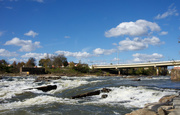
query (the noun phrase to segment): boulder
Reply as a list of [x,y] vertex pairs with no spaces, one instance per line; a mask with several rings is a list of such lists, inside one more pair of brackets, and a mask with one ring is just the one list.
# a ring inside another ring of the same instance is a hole
[[46,86],[42,86],[34,88],[29,88],[24,90],[29,90],[36,89],[44,91],[42,92],[47,92],[51,90],[57,89],[57,86],[55,85],[48,85]]
[[175,97],[178,97],[175,95],[167,95],[163,97],[158,101],[161,103],[163,103],[172,102]]
[[36,89],[44,91],[42,92],[47,92],[51,90],[57,89],[57,86],[55,85],[46,85],[48,86],[43,86],[35,88]]
[[112,89],[102,88],[104,89],[100,90],[101,92],[105,93],[109,93],[111,90]]
[[143,109],[139,109],[130,113],[124,115],[159,115],[157,113],[151,110],[144,108]]
[[72,98],[72,99],[85,97],[89,96],[98,95],[100,94],[100,90],[96,91],[95,91],[82,94],[70,97]]
[[98,95],[102,92],[105,93],[107,93],[111,91],[111,89],[103,88],[102,90],[98,90],[86,93],[82,94],[81,94],[74,96],[71,97],[72,99],[85,97],[89,96]]
[[158,111],[158,108],[162,106],[163,106],[168,104],[166,103],[154,102],[156,103],[151,103],[146,105],[145,108],[152,110],[156,112]]
[[173,99],[173,107],[176,109],[180,109],[180,96],[176,97]]
[[180,109],[173,109],[169,111],[168,110],[168,115],[179,115],[180,111]]
[[159,107],[158,110],[158,115],[167,115],[165,110],[161,107]]
[[166,111],[174,108],[172,107],[174,106],[170,105],[168,106],[161,106],[162,109]]
[[100,97],[103,98],[107,98],[109,96],[106,94],[104,94]]

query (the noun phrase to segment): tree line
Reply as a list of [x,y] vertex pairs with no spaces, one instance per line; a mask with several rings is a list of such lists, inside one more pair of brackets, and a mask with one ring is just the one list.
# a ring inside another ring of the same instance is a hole
[[[72,62],[68,63],[67,58],[63,55],[52,56],[50,57],[47,55],[48,56],[39,60],[39,64],[38,65],[45,68],[47,74],[48,73],[58,73],[65,72],[72,73],[76,72],[83,73],[87,73],[89,71],[89,67],[88,64],[84,64],[79,61],[79,63],[76,63]],[[20,67],[36,67],[36,59],[34,57],[30,57],[27,62],[18,62],[18,64],[15,60],[12,64],[10,64],[5,60],[4,59],[0,60],[0,73],[19,73],[20,71]]]

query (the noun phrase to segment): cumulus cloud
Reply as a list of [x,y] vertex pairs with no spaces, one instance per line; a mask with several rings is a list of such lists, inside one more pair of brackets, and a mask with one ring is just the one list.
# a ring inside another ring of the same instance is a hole
[[37,33],[32,30],[30,30],[30,31],[24,34],[24,35],[28,36],[32,36],[33,38],[39,34]]
[[119,49],[121,51],[131,51],[140,50],[148,48],[149,45],[160,45],[165,43],[163,42],[161,42],[160,39],[154,36],[152,38],[148,38],[142,39],[137,37],[132,40],[131,40],[128,38],[127,38],[124,40],[119,42],[118,50]]
[[4,49],[0,49],[0,56],[5,57],[12,57],[17,56],[19,55],[15,52],[9,52],[9,51]]
[[57,51],[54,53],[61,55],[63,55],[67,57],[74,57],[79,59],[82,58],[87,58],[93,56],[89,53],[85,52],[75,52],[63,51],[59,51],[61,50]]
[[120,23],[117,27],[111,29],[105,32],[105,36],[108,37],[114,37],[126,35],[133,36],[141,36],[148,35],[150,31],[151,34],[154,31],[160,31],[161,29],[158,24],[144,20],[138,20],[135,22],[124,22]]
[[22,52],[27,52],[35,50],[36,48],[40,48],[41,46],[40,47],[40,42],[34,42],[33,44],[31,40],[20,40],[20,39],[16,37],[11,40],[6,42],[5,45],[13,45],[22,47],[18,50]]
[[130,51],[128,50],[132,51],[135,50],[139,50],[143,49],[148,48],[148,44],[143,43],[141,39],[139,38],[135,38],[132,40],[131,40],[128,38],[127,38],[124,40],[119,42],[118,50],[119,49],[121,51]]
[[104,54],[105,55],[109,55],[115,52],[117,50],[113,49],[107,50],[99,48],[95,48],[97,49],[93,50],[93,53],[96,55],[100,55]]
[[155,45],[160,45],[165,43],[163,42],[161,42],[159,38],[154,36],[152,38],[148,38],[142,39],[142,42],[146,44]]
[[178,16],[179,14],[177,11],[175,6],[173,5],[175,4],[173,4],[169,6],[168,11],[167,11],[162,14],[158,14],[155,18],[156,19],[163,19],[170,16]]
[[145,54],[135,53],[137,54],[133,54],[134,60],[132,61],[137,62],[145,62],[154,61],[158,61],[163,58],[163,55],[162,54],[154,53],[151,55]]
[[20,56],[23,58],[28,58],[33,57],[37,60],[39,60],[43,58],[47,57],[48,54],[51,58],[52,54],[42,53],[25,53],[27,54]]

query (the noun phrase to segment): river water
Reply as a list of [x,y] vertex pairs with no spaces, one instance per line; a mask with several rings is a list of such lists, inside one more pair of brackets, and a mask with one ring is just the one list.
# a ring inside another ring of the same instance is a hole
[[[27,77],[5,77],[0,80],[0,114],[5,115],[36,115],[40,114],[47,115],[93,115],[123,115],[132,111],[136,109],[144,107],[145,104],[149,103],[156,102],[162,97],[166,95],[170,95],[174,94],[178,95],[180,92],[180,82],[172,82],[169,76],[163,76],[150,78],[144,77],[140,77],[141,81],[133,81],[130,79],[115,76],[113,77],[67,77],[65,76],[58,80],[54,80],[46,82],[34,82],[37,76]],[[112,90],[112,91],[108,93],[101,93],[97,95],[76,99],[71,99],[71,97],[76,95],[85,93],[101,89],[106,87]],[[34,89],[28,89],[47,85],[57,85],[57,89],[46,92],[40,90]],[[106,94],[109,96],[106,98],[101,98],[102,94]]]

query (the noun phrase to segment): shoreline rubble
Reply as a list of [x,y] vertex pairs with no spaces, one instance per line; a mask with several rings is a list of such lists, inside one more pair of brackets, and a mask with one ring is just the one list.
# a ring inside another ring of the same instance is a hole
[[180,93],[177,97],[177,95],[167,95],[163,97],[158,101],[160,102],[150,103],[146,104],[145,107],[137,110],[133,111],[130,113],[124,114],[127,115],[180,115]]

